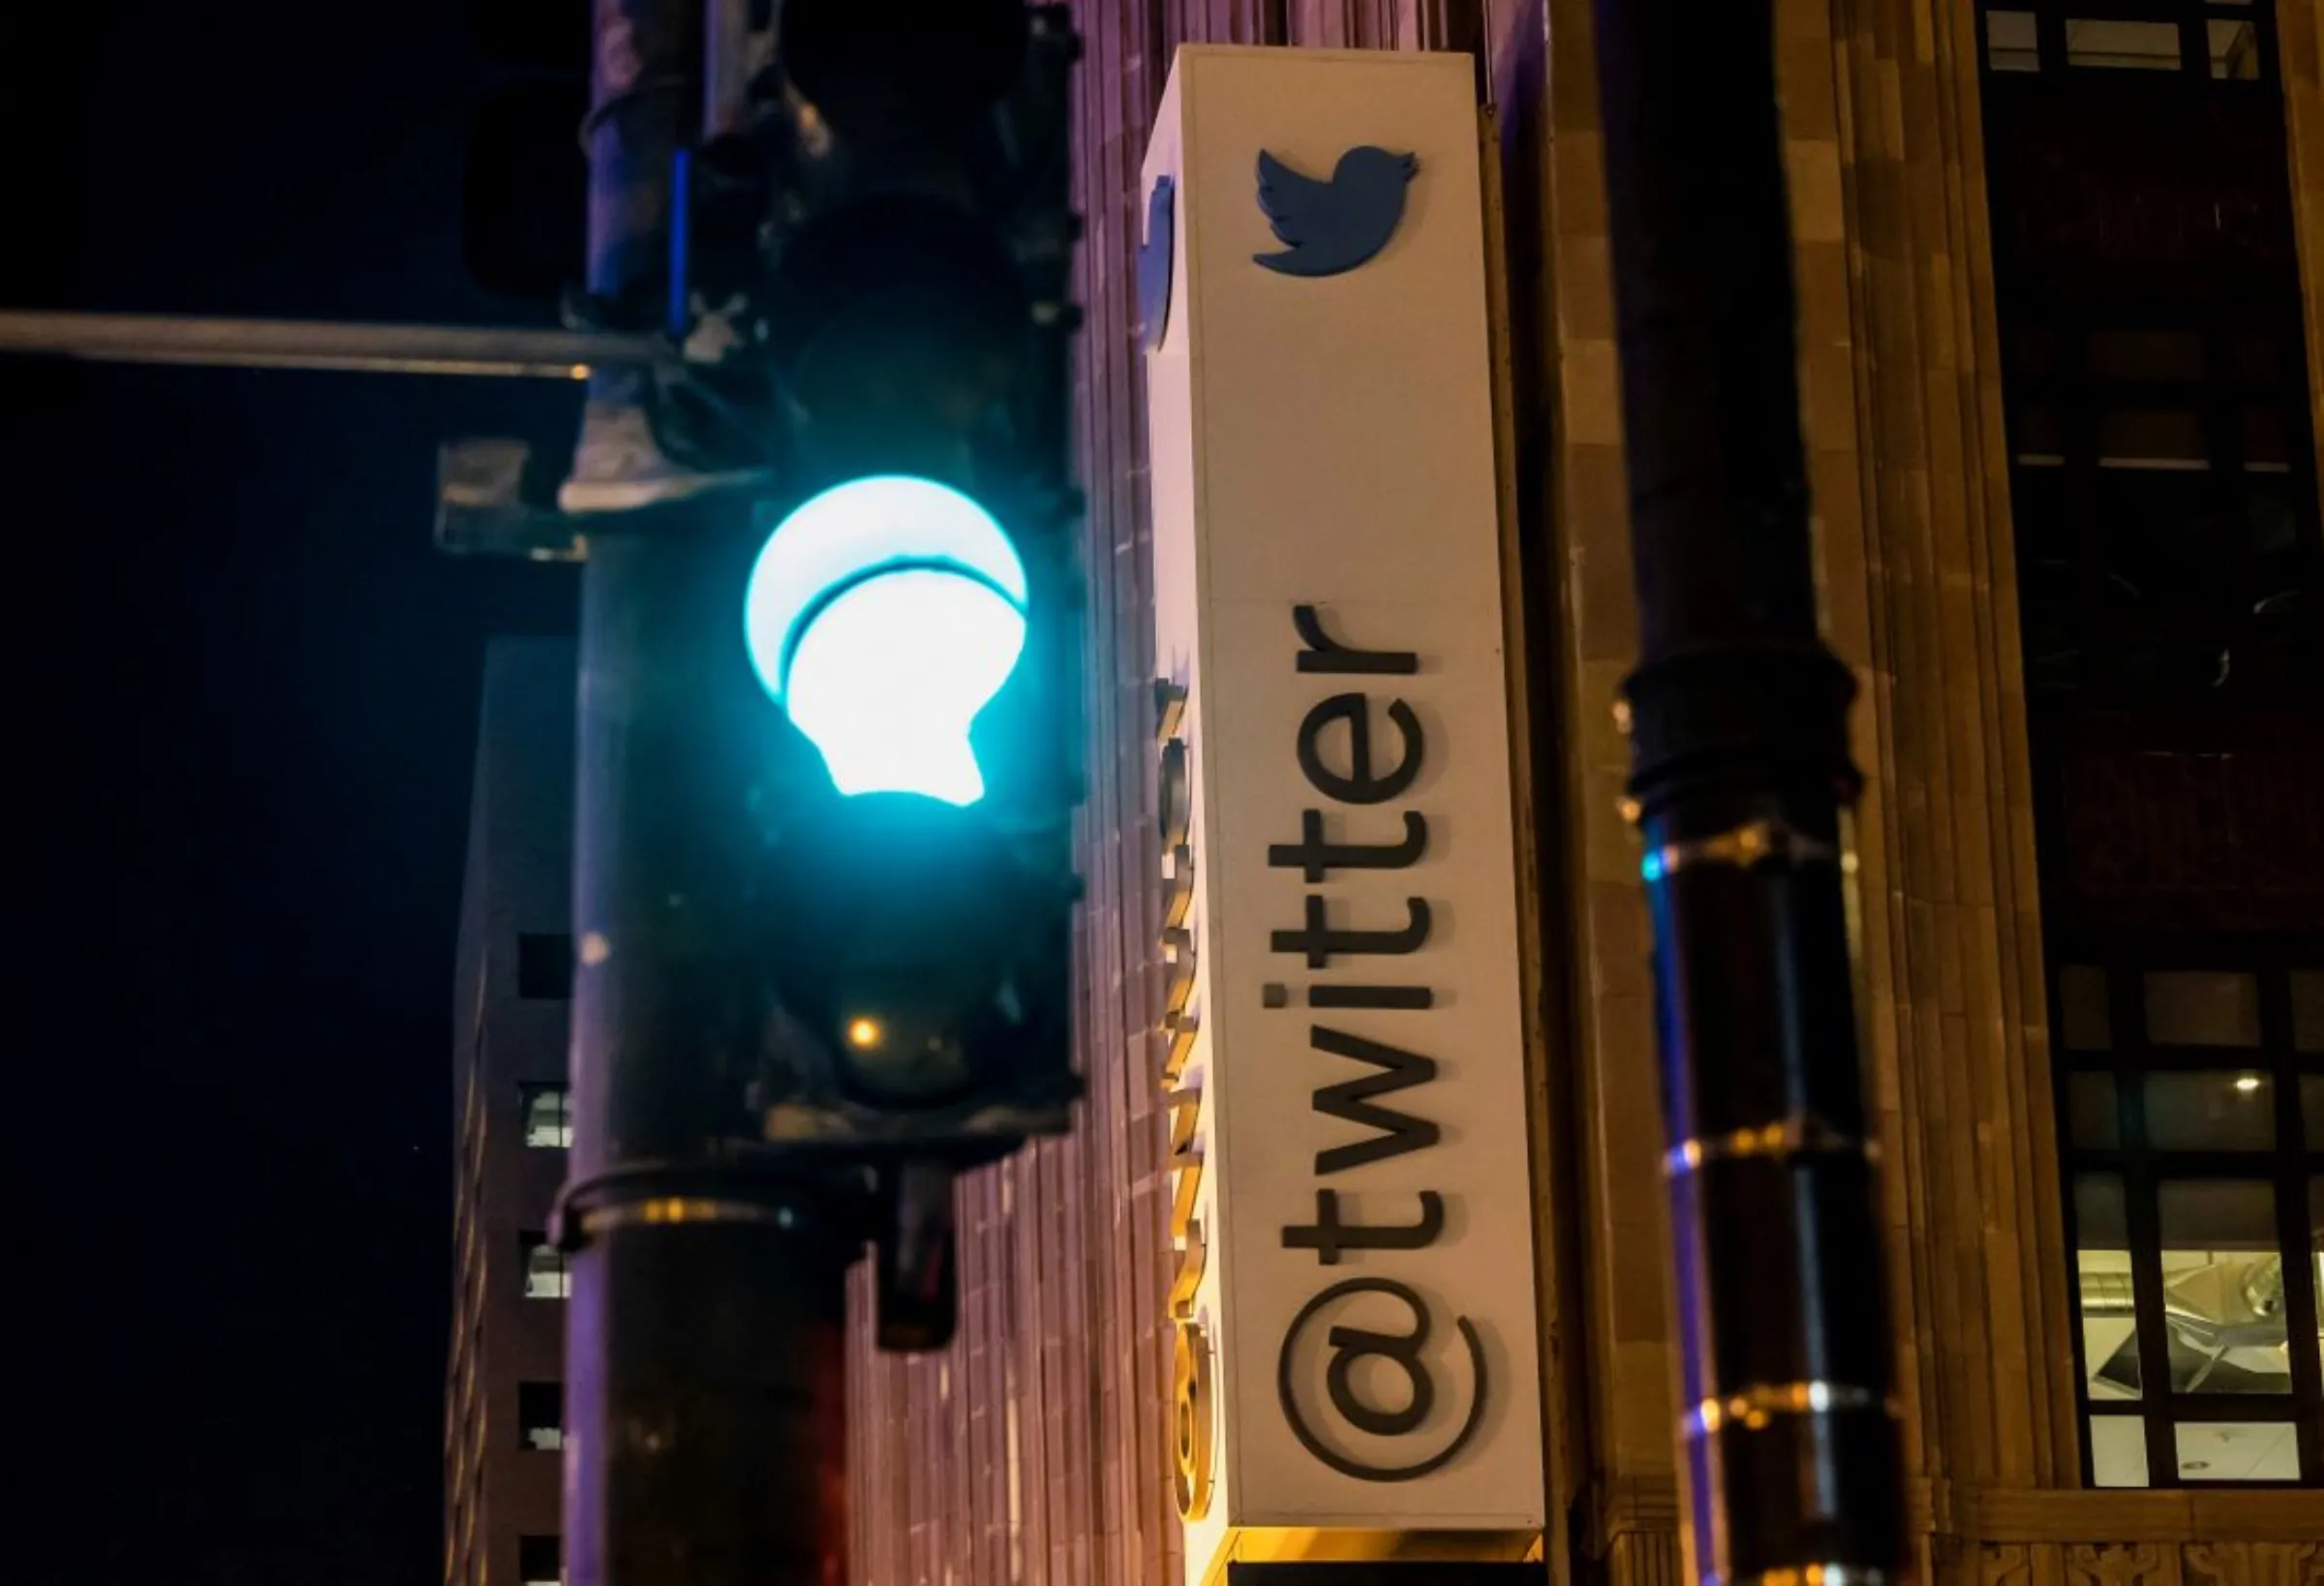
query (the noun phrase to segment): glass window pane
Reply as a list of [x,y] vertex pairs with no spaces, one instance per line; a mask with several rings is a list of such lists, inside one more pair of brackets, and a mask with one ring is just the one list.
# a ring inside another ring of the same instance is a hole
[[2309,1203],[2310,1240],[2314,1272],[2314,1286],[2312,1292],[2316,1296],[2320,1317],[2316,1343],[2320,1370],[2324,1370],[2324,1174],[2309,1179]]
[[2239,80],[2256,80],[2260,75],[2258,42],[2253,24],[2247,20],[2212,18],[2208,23],[2211,75],[2215,79]]
[[563,1253],[539,1235],[525,1235],[520,1237],[524,1256],[524,1294],[527,1298],[562,1299],[569,1296],[569,1272]]
[[2059,980],[2059,1024],[2063,1041],[2068,1051],[2102,1052],[2111,1047],[2110,1018],[2105,971],[2095,966],[2067,965],[2061,969]]
[[1988,66],[1994,72],[2038,72],[2039,62],[2034,14],[2029,11],[1996,11],[1987,13]]
[[[2264,559],[2297,552],[2307,535],[2304,513],[2286,471],[2278,473],[2270,468],[2248,465],[2241,482],[2246,530],[2250,550]],[[2257,575],[2273,583],[2269,570],[2263,567]]]
[[2152,1044],[2236,1047],[2255,1047],[2260,1039],[2256,977],[2245,971],[2148,971],[2144,977],[2148,1041]]
[[2298,1480],[2300,1474],[2295,1425],[2288,1423],[2220,1422],[2207,1423],[2183,1422],[2174,1427],[2180,1478],[2187,1481],[2227,1481]]
[[2030,399],[2018,405],[2013,414],[2014,436],[2012,456],[2018,464],[2026,466],[2058,466],[2064,462],[2064,442],[2059,411],[2054,403]]
[[2272,1150],[2276,1144],[2275,1094],[2272,1080],[2257,1072],[2186,1072],[2151,1074],[2144,1082],[2147,1134],[2150,1144],[2158,1149]]
[[2324,969],[2294,969],[2289,974],[2292,1008],[2293,1043],[2296,1050],[2304,1052],[2324,1052]]
[[2089,372],[2099,381],[2150,381],[2202,380],[2206,367],[2205,343],[2200,333],[2188,331],[2104,329],[2092,331],[2088,344]]
[[567,1148],[571,1145],[570,1092],[566,1086],[528,1086],[524,1093],[525,1116],[525,1143],[530,1148]]
[[2324,1076],[2303,1076],[2300,1081],[2302,1107],[2304,1117],[2304,1144],[2311,1152],[2324,1151]]
[[2076,1146],[2095,1149],[2119,1148],[2119,1111],[2117,1085],[2113,1077],[2103,1074],[2076,1073],[2069,1076],[2067,1101],[2069,1119],[2069,1142]]
[[2087,1393],[2093,1401],[2136,1399],[2141,1393],[2140,1367],[2136,1344],[2136,1310],[2125,1219],[2123,1180],[2113,1175],[2084,1174],[2076,1176],[2073,1186],[2077,1266]]
[[2176,23],[2111,19],[2070,18],[2065,23],[2069,64],[2083,67],[2177,71],[2180,64],[2179,29]]
[[2093,1416],[2085,1418],[2091,1452],[2094,1486],[2102,1487],[2144,1487],[2150,1484],[2144,1418],[2133,1415]]
[[2209,447],[2201,412],[2191,408],[2109,408],[2098,414],[2098,463],[2101,468],[2139,470],[2201,470],[2209,467]]
[[2233,341],[2233,356],[2236,379],[2242,382],[2257,384],[2271,383],[2278,378],[2281,360],[2280,350],[2273,338],[2260,335],[2239,335]]
[[562,1389],[560,1384],[528,1382],[519,1384],[518,1394],[520,1431],[526,1448],[539,1451],[552,1451],[562,1449]]
[[2057,374],[2060,338],[2058,331],[2037,325],[2016,325],[2003,330],[2005,365],[2014,376],[2044,376]]
[[2274,402],[2253,402],[2243,405],[2242,456],[2245,467],[2271,472],[2284,468],[2288,464],[2289,429],[2284,406]]
[[2265,1180],[2185,1179],[2162,1182],[2157,1191],[2166,1331],[2173,1391],[2287,1393],[2291,1390],[2281,1251],[2278,1242],[2274,1187]]

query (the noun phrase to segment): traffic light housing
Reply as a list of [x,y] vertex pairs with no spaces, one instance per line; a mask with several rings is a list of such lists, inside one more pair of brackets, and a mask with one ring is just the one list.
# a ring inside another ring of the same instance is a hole
[[[1072,252],[1068,80],[1079,48],[1064,8],[1003,0],[897,0],[868,16],[860,0],[778,0],[718,14],[749,37],[719,41],[698,138],[663,172],[646,156],[698,124],[662,95],[684,76],[664,69],[632,91],[598,81],[594,126],[640,117],[625,161],[593,175],[592,216],[617,232],[619,269],[593,256],[591,324],[666,351],[595,376],[579,457],[554,508],[531,492],[521,445],[462,447],[445,473],[440,539],[450,547],[584,556],[576,834],[574,1060],[581,1128],[557,1224],[574,1241],[636,1205],[752,1205],[783,1227],[810,1201],[842,1238],[877,1244],[878,1339],[885,1348],[934,1348],[951,1335],[955,1302],[952,1175],[1067,1127],[1080,1085],[1072,1065],[1075,813],[1082,795],[1083,607],[1071,440]],[[666,257],[646,247],[669,199]],[[690,51],[656,38],[664,67]],[[514,274],[537,285],[546,253]]]
[[1026,8],[1018,0],[918,0],[870,13],[856,0],[786,0],[777,15],[772,66],[753,83],[754,114],[695,158],[681,294],[735,350],[662,416],[677,448],[716,457],[722,434],[749,430],[749,461],[773,482],[754,505],[750,572],[731,610],[761,693],[782,721],[757,795],[756,931],[770,1023],[754,1099],[769,1141],[794,1155],[970,1165],[1066,1125],[1077,1087],[1071,1065],[1072,815],[1081,794],[1081,608],[1070,446],[1070,261],[1078,231],[1069,193],[1067,74],[1078,50],[1062,7]]

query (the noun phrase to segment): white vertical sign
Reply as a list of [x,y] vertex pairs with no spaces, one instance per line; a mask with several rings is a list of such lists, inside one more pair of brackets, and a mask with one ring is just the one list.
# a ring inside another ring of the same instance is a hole
[[1199,1581],[1229,1540],[1269,1528],[1528,1533],[1544,1519],[1533,1252],[1485,280],[1472,64],[1467,57],[1202,47],[1180,50],[1145,167],[1142,298],[1147,305],[1158,662],[1165,674],[1163,805],[1171,1014],[1155,1060],[1174,1116],[1181,1505],[1188,1510],[1188,1578]]

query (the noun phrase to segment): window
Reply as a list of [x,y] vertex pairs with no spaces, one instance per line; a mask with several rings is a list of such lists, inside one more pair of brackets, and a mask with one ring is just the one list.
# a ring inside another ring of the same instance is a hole
[[528,1147],[562,1149],[570,1147],[572,1133],[569,1087],[562,1084],[528,1084],[521,1087],[525,1144]]
[[524,933],[517,938],[517,991],[520,998],[535,1000],[569,1000],[573,951],[570,934]]
[[2251,81],[2259,77],[2262,67],[2258,31],[2252,20],[2222,17],[2215,15],[2206,21],[2210,74],[2215,79]]
[[2021,607],[2031,687],[2043,705],[2100,699],[2133,705],[2165,695],[2195,702],[2303,700],[2315,662],[2314,600],[2324,593],[2324,559],[2306,447],[2293,434],[2309,424],[2292,357],[2269,357],[2264,337],[2216,318],[2197,327],[2163,330],[2122,323],[2014,325],[2004,330],[2014,519],[2021,560]]
[[561,1384],[527,1382],[518,1387],[518,1419],[520,1438],[527,1449],[541,1451],[555,1451],[563,1448],[563,1400]]
[[2244,83],[2272,78],[2271,53],[2275,46],[2272,8],[2249,0],[2003,0],[1984,11],[1986,69],[1990,73],[2156,74],[2174,76],[2198,74],[2216,81]]
[[2107,18],[2071,17],[2064,24],[2068,66],[2178,72],[2181,63],[2180,29],[2177,23]]
[[2318,1327],[2318,1292],[2324,1288],[2324,1038],[2310,1018],[2324,983],[2324,944],[2283,944],[2164,958],[2153,946],[2062,952],[2052,991],[2078,1304],[2081,1398],[2089,1482],[2104,1488],[2225,1483],[2324,1483],[2324,1330]]
[[2303,328],[2274,0],[1995,0],[1980,6],[1988,179],[2026,678],[2037,711],[2135,707],[2165,698],[2187,706],[2308,710],[2324,654],[2315,614],[2324,603],[2324,555]]
[[528,1535],[519,1538],[518,1575],[520,1586],[562,1586],[561,1544],[558,1536]]
[[520,1235],[525,1298],[534,1299],[564,1299],[569,1296],[570,1275],[566,1254],[548,1241],[545,1234],[526,1233]]
[[1986,13],[1988,69],[1997,72],[2038,72],[2040,68],[2035,15],[2028,11],[1995,9]]

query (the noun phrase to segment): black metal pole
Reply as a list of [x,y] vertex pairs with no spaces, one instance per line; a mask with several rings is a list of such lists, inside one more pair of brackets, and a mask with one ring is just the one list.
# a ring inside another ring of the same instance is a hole
[[1634,751],[1633,790],[1653,920],[1683,1403],[1678,1435],[1697,1579],[1769,1586],[1849,1586],[1897,1580],[1908,1556],[1877,1190],[1843,900],[1841,811],[1858,790],[1845,731],[1852,680],[1819,637],[1798,408],[1792,266],[1769,0],[1689,8],[1684,23],[1629,0],[1597,0],[1595,11],[1641,639],[1639,666],[1625,684]]
[[744,1102],[758,1054],[758,1022],[747,994],[750,942],[742,770],[749,701],[721,698],[749,673],[718,644],[742,645],[731,604],[750,550],[740,504],[698,502],[632,518],[590,538],[583,595],[576,822],[573,1175],[561,1205],[561,1236],[574,1252],[567,1354],[566,1530],[571,1586],[837,1586],[843,1559],[843,1302],[845,1266],[853,1255],[849,1211],[825,1186],[738,1160],[730,1145],[757,1132]]
[[[749,818],[739,805],[753,778],[736,769],[765,713],[742,657],[738,598],[752,548],[744,503],[698,494],[648,450],[651,382],[620,371],[596,378],[569,505],[606,507],[587,521],[580,655],[571,1067],[575,1100],[572,1175],[560,1202],[559,1236],[573,1258],[566,1357],[566,1577],[572,1586],[840,1586],[844,1579],[843,1273],[853,1248],[844,1213],[820,1187],[748,1165],[733,1146],[758,1134],[745,1096],[759,1052],[748,992]],[[596,0],[596,107],[591,121],[591,292],[625,328],[649,328],[663,315],[672,168],[703,120],[703,0]]]

